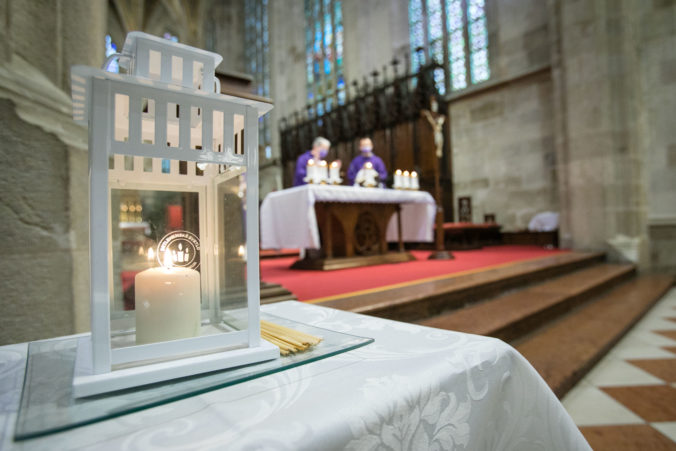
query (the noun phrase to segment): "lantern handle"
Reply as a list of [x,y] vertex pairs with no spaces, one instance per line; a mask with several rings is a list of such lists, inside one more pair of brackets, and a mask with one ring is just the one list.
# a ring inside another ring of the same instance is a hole
[[101,68],[103,69],[101,70],[107,71],[108,69],[109,64],[115,59],[119,60],[123,58],[127,58],[127,59],[131,60],[131,57],[129,55],[122,53],[113,53],[107,57]]

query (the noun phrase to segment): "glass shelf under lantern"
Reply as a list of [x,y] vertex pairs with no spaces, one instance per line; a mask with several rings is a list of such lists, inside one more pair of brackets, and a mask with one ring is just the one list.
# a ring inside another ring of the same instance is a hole
[[73,390],[76,396],[86,396],[276,358],[279,349],[260,339],[258,251],[258,119],[272,108],[268,103],[221,95],[214,72],[221,56],[138,32],[129,33],[118,63],[128,74],[115,74],[80,65],[72,69],[74,119],[90,128],[90,231],[92,322],[92,340],[79,348]]

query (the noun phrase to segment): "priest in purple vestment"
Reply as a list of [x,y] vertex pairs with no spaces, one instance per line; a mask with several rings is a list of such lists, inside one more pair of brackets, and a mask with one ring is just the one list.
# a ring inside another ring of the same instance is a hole
[[387,177],[387,170],[383,160],[379,157],[373,154],[373,144],[371,138],[365,137],[359,141],[360,154],[354,158],[350,164],[347,175],[349,185],[353,185],[355,178],[360,170],[362,169],[365,163],[370,162],[372,163],[373,167],[378,173],[380,184],[384,184]]
[[307,164],[310,159],[314,159],[317,163],[321,160],[324,160],[328,154],[331,145],[330,141],[322,137],[317,137],[313,142],[312,149],[307,151],[299,156],[297,160],[293,186],[297,186],[307,184],[304,180],[307,174]]

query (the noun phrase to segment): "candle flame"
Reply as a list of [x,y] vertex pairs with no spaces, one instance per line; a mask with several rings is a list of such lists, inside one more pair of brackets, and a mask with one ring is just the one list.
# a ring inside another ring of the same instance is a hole
[[155,252],[153,248],[151,246],[148,250],[147,255],[147,259],[148,261],[152,261],[155,257]]
[[401,169],[397,169],[395,172],[396,175],[400,175],[402,174],[402,170]]
[[319,165],[323,167],[327,166],[327,162],[325,160],[321,160],[319,163]]
[[410,174],[411,177],[414,178],[418,176],[417,172],[416,171],[412,171]]
[[243,257],[245,254],[245,249],[244,245],[240,245],[238,248],[238,252],[237,252],[239,257]]
[[370,162],[366,162],[364,165],[365,168],[369,169],[373,169],[373,164]]
[[408,172],[407,170],[403,172],[403,176],[405,177],[409,177],[409,170]]
[[310,159],[309,161],[308,159],[307,166],[314,166],[315,164],[315,163],[314,159]]
[[168,269],[170,269],[174,266],[172,257],[171,252],[167,251],[164,254],[162,266]]
[[334,161],[331,163],[331,167],[334,168],[338,167],[338,161]]

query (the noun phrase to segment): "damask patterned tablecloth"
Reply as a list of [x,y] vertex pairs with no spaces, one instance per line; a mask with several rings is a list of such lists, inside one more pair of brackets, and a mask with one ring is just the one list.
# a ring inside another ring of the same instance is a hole
[[1,449],[191,450],[252,450],[263,449],[286,450],[516,450],[591,450],[582,435],[553,393],[527,361],[510,346],[499,340],[370,317],[297,302],[286,302],[264,306],[263,310],[279,316],[338,331],[375,338],[375,342],[362,348],[292,369],[186,399],[64,432],[22,442],[11,442],[23,378],[27,344],[0,347],[0,444]]
[[[433,229],[436,210],[436,203],[431,195],[424,191],[406,191],[402,190],[308,184],[271,193],[264,199],[260,209],[261,233],[261,245],[262,249],[301,248],[319,249],[321,247],[320,236],[314,206],[315,202],[389,203],[401,204],[402,236],[404,241],[415,242],[433,242]],[[388,225],[386,235],[388,241],[398,241],[397,217],[393,216]]]

